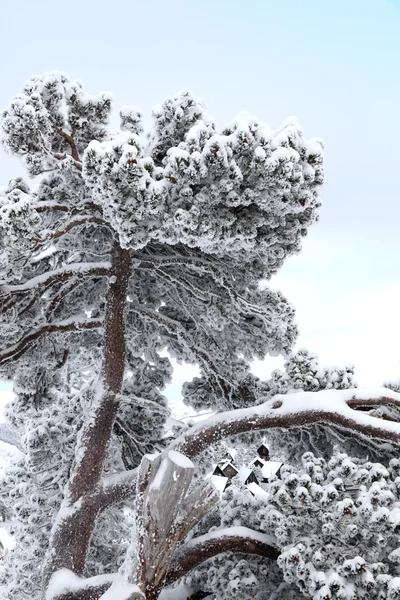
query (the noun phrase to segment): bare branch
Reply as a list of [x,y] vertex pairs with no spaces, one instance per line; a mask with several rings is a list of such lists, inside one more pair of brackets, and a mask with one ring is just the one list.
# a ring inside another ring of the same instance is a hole
[[0,364],[4,363],[10,360],[14,360],[18,358],[30,347],[46,334],[59,333],[76,332],[86,330],[99,328],[103,326],[103,321],[96,319],[87,319],[83,320],[80,318],[74,318],[64,321],[46,324],[32,331],[25,336],[17,343],[7,348],[7,349],[0,353]]
[[252,554],[265,557],[276,561],[280,553],[273,544],[273,539],[268,535],[257,532],[245,527],[236,527],[233,529],[227,528],[215,531],[199,537],[195,538],[179,547],[175,553],[168,572],[167,577],[166,584],[170,585],[205,561],[219,554],[226,552],[231,552],[248,554]]

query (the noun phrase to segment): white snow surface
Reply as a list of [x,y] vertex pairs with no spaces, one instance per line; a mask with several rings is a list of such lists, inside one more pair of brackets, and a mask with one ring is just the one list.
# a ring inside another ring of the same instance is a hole
[[134,584],[130,584],[125,582],[121,579],[115,579],[115,580],[109,589],[101,596],[101,600],[131,600],[132,594],[137,594],[137,598],[145,598],[144,594],[143,594],[138,586]]
[[189,587],[181,582],[179,585],[174,588],[170,589],[165,589],[160,592],[159,600],[186,600],[194,593],[194,589]]
[[400,435],[400,423],[385,420],[372,416],[365,412],[352,409],[347,403],[352,399],[367,399],[378,400],[383,398],[395,400],[400,403],[400,394],[384,387],[375,388],[355,388],[343,390],[324,390],[317,392],[300,392],[295,394],[277,395],[263,404],[252,407],[219,413],[194,426],[187,432],[181,435],[175,442],[174,446],[178,448],[185,442],[185,438],[190,438],[203,429],[243,420],[261,417],[274,419],[279,417],[299,414],[305,412],[313,412],[339,415],[362,426],[367,426]]
[[256,483],[252,482],[247,485],[248,490],[254,495],[252,496],[266,500],[269,498],[269,494],[264,490]]
[[267,461],[264,465],[261,470],[263,477],[268,479],[270,478],[278,472],[283,463],[279,462],[271,461]]
[[187,457],[181,453],[174,450],[169,450],[168,455],[169,459],[176,465],[186,469],[193,469],[195,468],[193,462]]
[[242,466],[239,471],[237,476],[240,482],[244,484],[247,479],[251,474],[252,473],[252,469],[250,467],[246,466]]
[[[62,569],[52,574],[46,594],[46,600],[51,600],[62,594],[69,592],[73,592],[102,584],[108,582],[113,582],[115,579],[115,574],[111,575],[101,575],[92,577],[87,579],[83,579],[79,577],[71,571],[67,569]],[[123,600],[123,597],[115,596]]]
[[235,526],[215,530],[201,536],[193,538],[184,544],[184,548],[192,548],[209,540],[220,539],[233,536],[237,537],[246,538],[273,546],[277,545],[274,536],[268,535],[243,526]]
[[229,480],[229,478],[216,475],[212,475],[209,479],[218,492],[222,494],[222,493],[225,489]]

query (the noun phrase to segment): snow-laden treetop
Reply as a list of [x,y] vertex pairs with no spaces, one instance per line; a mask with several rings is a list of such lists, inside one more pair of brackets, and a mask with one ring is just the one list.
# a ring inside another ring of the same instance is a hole
[[[3,113],[4,146],[22,159],[30,175],[59,170],[81,170],[86,194],[103,208],[104,217],[118,233],[123,247],[139,249],[152,242],[184,244],[221,257],[229,256],[244,263],[262,259],[265,277],[277,270],[287,255],[299,249],[300,238],[315,219],[320,202],[319,189],[323,179],[322,160],[322,143],[319,139],[305,140],[301,128],[295,119],[289,119],[276,131],[258,119],[244,112],[220,130],[207,114],[204,103],[187,90],[181,91],[153,109],[154,127],[146,138],[142,137],[141,113],[137,108],[125,107],[120,112],[120,129],[115,131],[107,127],[112,105],[110,95],[104,92],[95,97],[87,94],[79,80],[72,80],[61,72],[32,77]],[[26,192],[20,191],[13,201],[25,209]]]
[[[79,346],[98,363],[105,316],[106,290],[124,280],[127,284],[125,315],[128,366],[133,373],[146,362],[151,381],[162,389],[172,372],[167,359],[158,355],[164,347],[179,360],[196,362],[216,393],[210,401],[213,405],[223,395],[226,408],[250,403],[249,395],[242,385],[248,373],[248,360],[290,351],[297,333],[293,309],[280,292],[258,287],[259,281],[277,271],[286,257],[300,249],[301,238],[317,218],[323,174],[321,140],[306,141],[296,120],[288,120],[275,132],[258,119],[243,113],[220,130],[207,114],[204,103],[189,91],[180,92],[153,110],[154,127],[143,136],[140,110],[126,107],[120,111],[120,127],[115,130],[108,126],[111,109],[110,94],[88,95],[81,82],[56,71],[31,78],[2,114],[3,146],[21,159],[31,177],[40,176],[32,189],[18,177],[0,191],[0,299],[2,303],[0,329],[0,366],[7,364],[7,376],[15,374],[15,362],[29,350],[17,387],[31,390],[32,381],[44,381],[44,376],[31,370],[34,363],[53,365],[55,370],[77,358],[73,343],[79,336]],[[32,356],[39,339],[43,340],[40,355]]]

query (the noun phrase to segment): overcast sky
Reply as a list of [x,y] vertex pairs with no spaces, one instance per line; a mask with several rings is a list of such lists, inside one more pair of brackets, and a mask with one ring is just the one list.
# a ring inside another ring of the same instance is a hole
[[[0,106],[5,106],[30,75],[54,69],[82,79],[91,94],[107,89],[113,93],[116,108],[128,104],[141,106],[149,124],[151,107],[179,89],[188,87],[206,100],[209,111],[221,125],[245,109],[277,128],[286,116],[297,115],[308,137],[321,136],[326,143],[326,177],[320,221],[310,232],[301,255],[291,258],[270,284],[281,289],[296,307],[300,333],[298,344],[316,352],[324,365],[354,363],[360,384],[380,385],[384,379],[400,378],[400,244],[399,227],[400,117],[400,0],[200,0],[112,0],[72,0],[59,4],[46,0],[3,2],[0,28],[1,64]],[[0,185],[22,171],[17,161],[0,154]],[[257,373],[266,376],[270,367],[257,364]],[[175,396],[178,381],[169,392]]]

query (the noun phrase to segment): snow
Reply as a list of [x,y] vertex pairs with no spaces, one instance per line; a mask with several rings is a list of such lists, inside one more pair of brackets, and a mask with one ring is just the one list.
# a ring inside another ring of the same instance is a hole
[[133,598],[145,598],[144,594],[143,594],[138,586],[134,584],[130,584],[123,581],[119,579],[116,579],[108,590],[101,596],[101,600],[133,600]]
[[269,494],[264,490],[256,483],[252,482],[247,485],[248,490],[256,497],[259,498],[266,500],[269,498]]
[[244,484],[247,479],[251,474],[252,473],[252,469],[251,468],[246,466],[242,466],[239,471],[237,476],[239,481]]
[[210,540],[218,539],[222,539],[225,537],[235,537],[248,538],[252,540],[264,543],[273,546],[277,545],[274,536],[268,535],[243,526],[233,526],[235,527],[230,527],[214,530],[203,535],[192,539],[187,542],[183,547],[192,548],[201,543],[201,545]]
[[35,255],[31,258],[31,263],[35,263],[54,254],[57,250],[57,248],[55,245],[51,245],[46,249],[39,253]]
[[195,469],[194,465],[191,460],[181,453],[173,450],[169,450],[168,455],[169,459],[176,465],[186,469]]
[[264,465],[261,470],[262,472],[262,476],[267,479],[268,479],[275,475],[279,470],[283,463],[279,462],[269,461],[264,464]]
[[167,471],[168,463],[167,459],[165,457],[162,461],[152,482],[149,489],[153,490],[160,489],[164,477]]
[[216,475],[212,475],[209,479],[214,486],[217,490],[218,492],[222,493],[225,489],[229,480],[229,478]]
[[[192,439],[204,429],[214,428],[223,430],[227,426],[242,421],[248,421],[252,426],[257,424],[257,419],[269,420],[272,427],[275,419],[280,419],[284,417],[291,417],[307,413],[318,413],[318,420],[323,421],[323,414],[327,414],[327,421],[331,415],[338,416],[361,427],[365,426],[376,431],[377,437],[381,431],[400,437],[400,423],[381,419],[370,415],[364,411],[356,411],[347,404],[353,399],[377,400],[386,399],[393,400],[400,405],[400,394],[383,387],[379,388],[357,388],[341,390],[334,389],[324,390],[317,392],[300,392],[295,394],[277,395],[263,404],[252,407],[219,413],[213,416],[206,421],[193,426],[190,430],[175,440],[174,447],[184,449],[185,441]],[[266,430],[269,423],[265,423]]]
[[[79,577],[71,571],[67,569],[61,569],[53,574],[50,580],[46,594],[46,600],[50,600],[68,592],[77,592],[75,591],[86,589],[109,582],[113,582],[116,576],[114,574],[110,575],[110,574],[95,576],[87,579],[83,579]],[[123,600],[123,597],[116,596]]]
[[159,600],[186,600],[194,593],[194,589],[189,587],[183,583],[181,583],[173,589],[165,589],[160,592]]
[[94,269],[111,269],[111,263],[107,261],[102,262],[82,263],[72,263],[49,272],[48,270],[42,274],[32,278],[23,284],[15,285],[4,285],[4,291],[8,293],[33,289],[34,287],[47,282],[49,278],[52,278],[65,273],[70,273],[83,274]]

